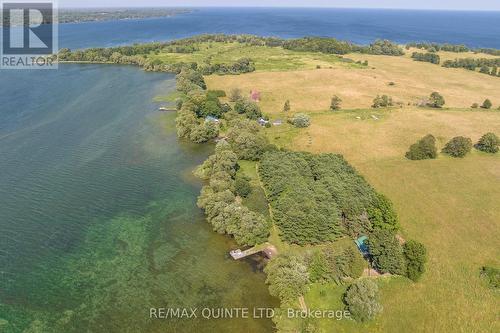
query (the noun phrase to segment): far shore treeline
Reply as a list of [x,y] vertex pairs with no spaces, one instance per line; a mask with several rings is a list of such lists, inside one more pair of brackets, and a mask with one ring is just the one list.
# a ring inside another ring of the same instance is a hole
[[[308,37],[293,39],[286,39],[274,37],[263,37],[251,35],[206,34],[167,42],[157,42],[107,48],[92,48],[80,50],[61,49],[58,55],[58,60],[62,62],[84,62],[126,64],[137,65],[148,71],[168,72],[177,74],[181,72],[182,68],[190,67],[199,71],[204,75],[217,74],[236,74],[253,72],[255,68],[250,54],[231,63],[212,63],[211,59],[204,59],[200,62],[167,62],[155,56],[161,54],[171,53],[178,54],[192,54],[200,51],[200,43],[238,43],[251,46],[270,47],[281,47],[287,50],[302,52],[315,52],[342,56],[349,53],[358,53],[374,55],[401,56],[405,54],[404,49],[395,43],[387,40],[377,40],[369,45],[363,46],[329,37]],[[481,53],[493,55],[500,55],[500,50],[488,48],[472,49],[462,45],[427,43],[410,43],[406,45],[406,49],[415,48],[428,51],[426,53],[414,52],[411,57],[417,61],[423,61],[437,64],[441,63],[440,57],[434,52],[443,51],[456,52],[460,53],[469,52]],[[447,60],[442,63],[443,67],[454,68],[464,68],[495,76],[500,75],[500,58],[481,58],[477,59],[467,58]]]

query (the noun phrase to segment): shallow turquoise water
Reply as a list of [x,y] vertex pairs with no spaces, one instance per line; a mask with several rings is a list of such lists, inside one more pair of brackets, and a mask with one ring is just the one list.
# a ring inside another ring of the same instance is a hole
[[63,65],[59,71],[1,72],[0,81],[0,233],[0,331],[19,332],[28,327],[41,332],[197,332],[201,330],[223,332],[264,332],[272,330],[270,320],[149,320],[149,307],[199,307],[276,306],[277,302],[268,295],[263,274],[244,262],[236,263],[227,258],[227,250],[233,245],[230,240],[212,232],[194,203],[201,184],[191,176],[192,169],[206,158],[213,147],[178,142],[173,125],[175,114],[159,114],[152,100],[154,96],[167,93],[174,85],[173,75],[146,73],[136,68],[123,66]]

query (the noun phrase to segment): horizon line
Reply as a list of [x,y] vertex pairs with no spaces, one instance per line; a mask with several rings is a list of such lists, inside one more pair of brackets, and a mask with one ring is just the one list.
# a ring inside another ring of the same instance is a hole
[[299,8],[306,9],[341,9],[364,10],[389,10],[412,11],[441,11],[464,12],[462,11],[471,12],[500,12],[500,9],[461,9],[439,8],[408,8],[386,7],[353,7],[331,6],[237,6],[221,6],[217,5],[197,6],[190,5],[182,6],[137,6],[131,5],[133,6],[58,6],[59,9],[133,9],[150,9],[159,8],[166,9],[189,9],[222,8],[261,9],[274,9],[278,8],[285,9],[295,9]]

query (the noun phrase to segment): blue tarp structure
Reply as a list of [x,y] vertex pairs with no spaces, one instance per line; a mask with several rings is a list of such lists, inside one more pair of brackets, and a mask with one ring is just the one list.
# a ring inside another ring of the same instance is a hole
[[364,254],[368,254],[368,247],[366,243],[366,240],[368,240],[368,237],[366,236],[362,236],[355,240],[355,242],[359,250]]

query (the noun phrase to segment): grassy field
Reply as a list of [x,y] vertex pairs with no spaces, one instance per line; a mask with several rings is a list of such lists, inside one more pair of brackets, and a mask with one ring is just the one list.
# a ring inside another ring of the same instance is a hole
[[251,58],[254,62],[257,71],[276,71],[303,70],[316,68],[316,66],[329,67],[363,68],[360,64],[351,63],[336,55],[307,52],[301,52],[286,50],[280,47],[251,46],[238,43],[234,43],[198,43],[200,50],[193,53],[167,53],[151,54],[148,56],[154,59],[159,59],[166,63],[189,62],[196,62],[200,64],[208,60],[214,64],[221,63],[230,64],[242,58]]
[[[381,283],[384,312],[376,321],[364,326],[371,332],[407,332],[409,327],[415,332],[494,332],[500,329],[498,317],[499,294],[487,288],[479,277],[479,268],[486,264],[500,266],[497,243],[500,233],[500,154],[490,155],[475,151],[463,159],[453,159],[441,154],[437,160],[411,161],[405,159],[404,154],[408,146],[427,133],[432,133],[437,137],[441,148],[452,136],[461,135],[469,136],[475,141],[486,131],[500,132],[500,112],[440,111],[412,109],[408,110],[380,111],[377,120],[366,116],[371,110],[319,114],[313,115],[311,128],[288,132],[285,127],[271,129],[270,138],[279,137],[288,148],[316,152],[341,152],[367,179],[378,190],[391,198],[401,219],[404,237],[418,240],[425,244],[429,252],[428,270],[421,282],[414,284],[402,279],[385,279]],[[316,286],[306,298],[311,305],[339,307],[340,303],[330,303],[331,297],[319,297],[319,291],[330,286]],[[337,332],[352,332],[361,327],[350,322],[332,322],[324,324],[324,332],[328,332],[327,325],[335,325]],[[356,119],[361,114],[363,119]]]
[[[461,69],[444,68],[433,64],[413,61],[408,55],[401,57],[379,56],[359,54],[350,54],[345,57],[358,61],[368,60],[370,66],[357,68],[346,66],[335,66],[331,68],[278,72],[258,72],[235,76],[221,76],[213,75],[206,78],[207,82],[212,89],[221,89],[229,91],[233,88],[239,88],[245,92],[256,90],[261,91],[262,99],[261,106],[267,114],[276,115],[282,112],[284,102],[288,99],[291,103],[292,112],[311,111],[323,111],[329,108],[331,97],[336,94],[342,99],[344,108],[369,108],[375,96],[385,94],[392,96],[395,102],[399,102],[408,108],[408,103],[414,104],[429,96],[432,91],[439,91],[445,98],[447,107],[460,108],[468,108],[474,103],[481,103],[488,97],[493,103],[495,108],[500,106],[500,78]],[[463,56],[456,52],[457,57]]]
[[[451,138],[458,135],[470,136],[475,143],[482,134],[490,131],[500,134],[500,111],[469,110],[470,103],[490,98],[497,108],[500,103],[500,79],[460,69],[449,69],[426,63],[415,62],[406,56],[397,58],[380,56],[348,55],[355,60],[368,59],[371,69],[342,68],[270,73],[266,72],[224,77],[212,76],[206,78],[210,89],[229,89],[237,86],[243,90],[257,89],[262,92],[261,108],[273,118],[283,118],[282,105],[287,98],[291,100],[292,112],[301,111],[312,115],[312,125],[305,129],[296,129],[287,124],[266,129],[270,139],[279,146],[301,151],[342,153],[374,187],[392,200],[401,220],[403,236],[407,239],[415,239],[425,244],[429,253],[427,271],[419,283],[412,283],[403,278],[381,278],[377,280],[380,286],[384,311],[376,320],[363,325],[350,321],[323,320],[319,323],[322,332],[490,332],[500,331],[499,313],[500,295],[486,286],[479,276],[479,270],[482,265],[500,266],[497,243],[500,236],[500,154],[490,155],[474,150],[463,159],[455,159],[440,154],[437,160],[411,161],[405,159],[404,155],[410,145],[428,133],[435,135],[440,149]],[[342,309],[340,298],[345,288],[329,285],[314,285],[306,296],[306,302],[310,308]],[[406,105],[428,94],[436,89],[444,95],[450,108],[441,110],[422,109]],[[367,108],[374,96],[383,92],[406,104],[403,108],[375,110]],[[337,112],[326,111],[332,94],[338,94],[345,101],[344,106],[357,109]],[[295,249],[279,244],[286,251]],[[396,82],[395,86],[386,85],[391,81]],[[271,237],[277,238],[275,230]]]

